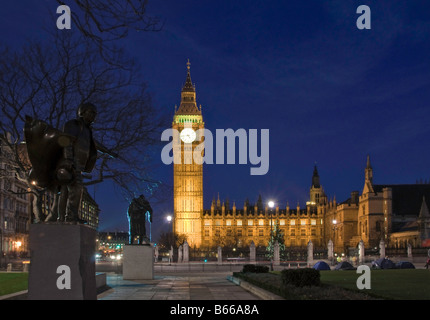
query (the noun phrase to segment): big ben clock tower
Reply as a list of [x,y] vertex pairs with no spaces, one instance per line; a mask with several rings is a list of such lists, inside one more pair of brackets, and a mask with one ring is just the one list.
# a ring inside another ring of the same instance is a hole
[[179,108],[175,109],[175,114],[173,120],[172,128],[179,132],[179,140],[174,145],[173,151],[175,160],[174,165],[174,217],[173,230],[177,235],[186,234],[187,241],[190,246],[200,247],[202,239],[203,190],[203,166],[200,160],[196,162],[193,156],[194,152],[201,152],[203,139],[201,134],[199,134],[199,128],[203,133],[204,125],[201,109],[197,107],[195,86],[191,83],[190,68],[190,63],[188,60],[187,67],[187,75],[186,80],[181,92],[181,100]]

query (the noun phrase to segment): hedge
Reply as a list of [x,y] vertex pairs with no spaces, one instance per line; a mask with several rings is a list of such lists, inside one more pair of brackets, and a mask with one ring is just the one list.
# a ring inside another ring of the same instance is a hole
[[302,269],[286,269],[281,272],[281,276],[283,284],[285,285],[289,284],[293,285],[297,287],[312,286],[320,286],[321,282],[320,281],[320,274],[319,270],[316,270],[312,268],[304,268]]
[[244,273],[248,272],[255,273],[268,273],[269,271],[269,267],[262,265],[247,264],[243,266],[242,272]]

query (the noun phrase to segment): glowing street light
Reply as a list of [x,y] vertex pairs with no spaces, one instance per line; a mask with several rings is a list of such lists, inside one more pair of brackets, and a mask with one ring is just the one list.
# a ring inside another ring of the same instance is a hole
[[336,228],[337,220],[335,219],[332,220],[333,228],[333,240],[334,240],[333,244],[335,245],[336,241]]
[[173,216],[169,215],[167,216],[166,217],[166,221],[170,223],[172,221],[172,217]]
[[[273,235],[274,237],[272,225],[273,209],[275,205],[274,201],[270,200],[268,203],[269,211],[270,215],[270,219],[271,237],[271,242],[273,239]],[[273,271],[273,257],[271,257],[271,271]]]

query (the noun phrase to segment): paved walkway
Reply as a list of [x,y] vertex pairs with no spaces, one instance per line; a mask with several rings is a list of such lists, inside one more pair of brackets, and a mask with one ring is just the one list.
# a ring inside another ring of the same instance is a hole
[[228,280],[226,277],[232,273],[219,272],[215,273],[171,274],[156,274],[153,280],[123,280],[121,274],[107,273],[107,285],[111,288],[98,295],[98,300],[260,300],[260,298],[250,292]]

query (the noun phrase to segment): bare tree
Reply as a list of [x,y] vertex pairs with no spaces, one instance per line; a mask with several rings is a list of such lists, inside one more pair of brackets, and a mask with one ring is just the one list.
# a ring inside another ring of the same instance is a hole
[[0,138],[2,146],[11,154],[8,165],[14,169],[17,178],[24,182],[37,193],[29,178],[29,164],[23,158],[22,143],[24,142],[23,129],[26,115],[45,121],[59,130],[67,120],[76,117],[77,106],[82,102],[91,102],[98,107],[98,115],[93,127],[94,138],[101,145],[120,156],[116,159],[111,159],[109,155],[101,152],[91,179],[85,183],[88,185],[112,179],[129,198],[133,198],[137,189],[140,195],[145,188],[151,188],[159,183],[150,177],[149,172],[152,165],[151,159],[157,154],[157,146],[160,142],[159,135],[161,129],[166,127],[166,118],[159,114],[153,106],[138,67],[134,61],[126,57],[123,51],[115,51],[114,63],[106,63],[100,56],[99,48],[83,37],[74,38],[71,34],[61,34],[44,43],[29,43],[23,49],[14,52],[7,48],[0,49],[2,56],[0,63]]
[[158,245],[160,249],[167,252],[172,247],[176,249],[181,245],[183,245],[186,239],[186,234],[179,234],[172,232],[165,232],[161,233],[157,241]]
[[77,27],[81,34],[95,43],[99,48],[105,60],[110,62],[111,58],[108,56],[112,50],[116,51],[113,45],[116,41],[127,37],[130,30],[138,32],[156,32],[162,30],[164,23],[160,17],[148,14],[148,0],[74,0],[68,3],[61,0],[56,0],[58,4],[63,5],[69,4],[71,9],[71,17],[73,25]]

